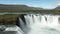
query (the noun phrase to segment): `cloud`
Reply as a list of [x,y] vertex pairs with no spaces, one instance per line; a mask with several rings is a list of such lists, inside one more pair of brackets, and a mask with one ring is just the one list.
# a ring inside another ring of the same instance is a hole
[[60,4],[60,3],[58,4],[59,6]]

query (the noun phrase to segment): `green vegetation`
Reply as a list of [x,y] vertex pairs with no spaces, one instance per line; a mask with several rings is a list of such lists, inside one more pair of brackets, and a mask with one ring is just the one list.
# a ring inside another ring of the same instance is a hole
[[15,14],[8,14],[4,15],[0,15],[0,24],[6,25],[7,23],[7,25],[9,24],[13,25],[11,24],[16,24],[16,22],[17,18],[21,15]]
[[[22,10],[22,11],[20,11],[20,12],[35,12],[35,13],[43,13],[43,14],[60,14],[60,10]],[[18,12],[19,12],[19,11]]]
[[[45,10],[43,8],[37,8],[37,7],[29,7],[25,5],[5,5],[5,4],[0,4],[0,12],[39,12],[39,13],[47,13],[47,14],[60,14],[60,6],[52,10]],[[59,8],[57,9],[57,8]],[[59,10],[58,9],[59,9]]]

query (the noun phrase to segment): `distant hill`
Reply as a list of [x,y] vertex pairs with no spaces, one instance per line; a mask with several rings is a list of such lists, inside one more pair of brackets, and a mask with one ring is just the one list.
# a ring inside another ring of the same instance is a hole
[[17,5],[5,4],[0,4],[0,11],[15,11],[26,10],[43,10],[43,8],[31,7],[30,7],[26,5]]
[[55,10],[60,10],[60,5],[56,7]]

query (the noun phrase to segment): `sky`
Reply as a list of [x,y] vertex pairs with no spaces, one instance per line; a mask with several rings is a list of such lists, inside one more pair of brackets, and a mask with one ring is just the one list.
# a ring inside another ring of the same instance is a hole
[[60,5],[60,0],[0,0],[0,4],[22,4],[34,7],[38,7],[50,9],[57,7],[57,5]]

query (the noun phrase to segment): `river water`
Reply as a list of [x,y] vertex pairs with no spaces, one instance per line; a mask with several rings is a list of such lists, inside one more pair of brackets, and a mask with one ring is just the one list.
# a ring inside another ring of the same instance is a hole
[[40,12],[35,13],[37,12],[0,12],[0,15],[9,14],[38,14]]

